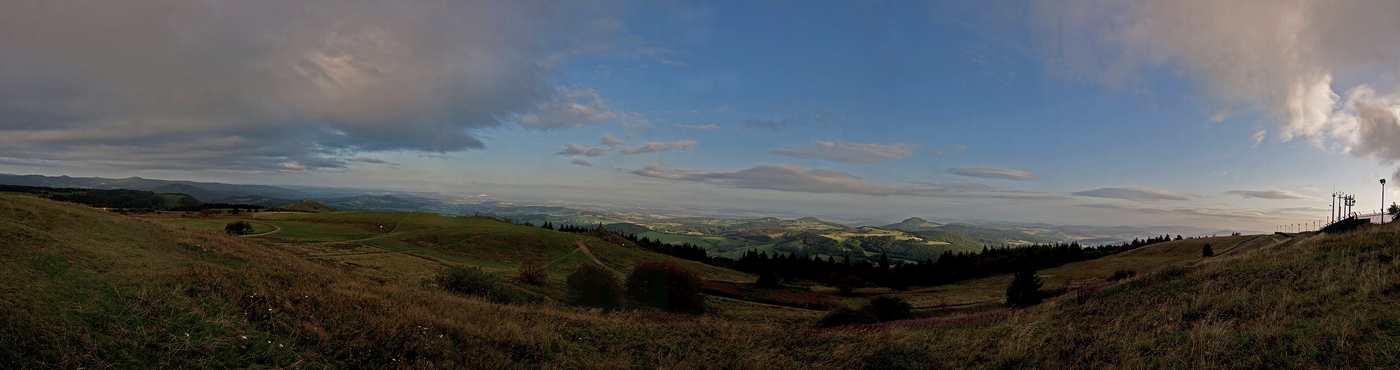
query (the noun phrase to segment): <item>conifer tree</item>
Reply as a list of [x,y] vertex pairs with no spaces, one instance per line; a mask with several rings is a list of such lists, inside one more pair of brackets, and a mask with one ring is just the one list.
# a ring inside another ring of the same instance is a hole
[[1012,282],[1008,286],[1006,292],[1006,301],[1007,305],[1015,307],[1023,307],[1037,304],[1042,300],[1039,290],[1043,285],[1043,281],[1037,276],[1035,269],[1025,269],[1015,275]]

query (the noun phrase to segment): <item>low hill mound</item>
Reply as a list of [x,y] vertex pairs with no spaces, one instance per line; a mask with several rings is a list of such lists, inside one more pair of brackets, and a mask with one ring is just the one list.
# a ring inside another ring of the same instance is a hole
[[336,209],[313,200],[308,199],[284,205],[278,208],[289,210],[318,213],[327,212],[337,212]]

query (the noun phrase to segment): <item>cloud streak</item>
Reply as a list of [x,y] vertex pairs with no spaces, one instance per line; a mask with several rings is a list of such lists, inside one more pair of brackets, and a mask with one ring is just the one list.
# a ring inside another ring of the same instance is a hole
[[1300,194],[1286,190],[1231,190],[1224,193],[1224,194],[1249,198],[1280,200],[1287,200],[1291,199],[1302,200],[1317,200],[1317,198]]
[[1159,189],[1129,187],[1127,188],[1103,188],[1071,193],[1077,196],[1105,198],[1120,199],[1139,201],[1189,201],[1193,200],[1198,196],[1176,193]]
[[799,158],[818,158],[841,162],[875,162],[895,160],[914,154],[917,145],[898,143],[893,144],[857,143],[838,141],[813,141],[808,145],[775,149],[770,153]]
[[970,167],[952,167],[945,172],[961,176],[995,179],[1020,180],[1022,181],[1038,179],[1038,176],[1033,173],[1022,170],[1006,168]]
[[669,143],[659,142],[650,142],[640,147],[630,148],[625,148],[621,154],[628,155],[660,152],[674,150],[681,150],[688,149],[698,144],[698,141],[686,140],[682,140]]
[[592,148],[576,145],[567,144],[563,147],[556,149],[556,155],[580,155],[594,157],[603,155],[611,149],[603,148]]
[[980,184],[926,184],[916,187],[891,187],[868,183],[853,175],[831,170],[815,169],[783,164],[762,165],[747,169],[723,171],[704,171],[674,168],[669,168],[653,162],[640,169],[627,171],[638,176],[670,180],[709,183],[738,188],[761,189],[795,192],[827,194],[857,194],[879,196],[904,195],[908,196],[1044,200],[1062,199],[1062,197],[1031,192],[1003,191]]

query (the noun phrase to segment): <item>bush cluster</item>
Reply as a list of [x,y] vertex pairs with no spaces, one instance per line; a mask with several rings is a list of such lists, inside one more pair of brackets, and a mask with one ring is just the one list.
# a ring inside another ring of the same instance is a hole
[[588,263],[583,263],[565,279],[570,299],[573,304],[585,306],[608,308],[614,308],[620,305],[622,294],[622,289],[617,279],[612,272],[603,267]]
[[1106,280],[1111,282],[1125,279],[1130,278],[1136,275],[1136,271],[1128,269],[1118,269]]
[[866,324],[907,319],[911,317],[912,306],[900,297],[890,296],[884,296],[866,302],[860,308],[839,307],[830,311],[819,321],[818,325],[822,327],[829,327],[859,324]]
[[703,281],[695,274],[673,263],[667,262],[645,262],[634,267],[626,282],[627,295],[639,303],[672,311],[695,312],[703,311],[704,302],[703,289]]
[[225,230],[226,233],[238,235],[245,235],[250,233],[253,229],[252,225],[246,221],[236,221],[226,225]]
[[523,303],[527,301],[527,297],[519,291],[501,282],[499,278],[475,266],[453,266],[442,269],[434,279],[440,288],[459,294],[481,297],[493,302],[505,304],[518,303]]

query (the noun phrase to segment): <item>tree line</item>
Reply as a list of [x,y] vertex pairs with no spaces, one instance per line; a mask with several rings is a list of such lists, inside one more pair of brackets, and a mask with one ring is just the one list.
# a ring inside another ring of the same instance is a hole
[[[708,255],[704,248],[689,243],[673,244],[621,232],[605,230],[600,224],[581,225],[573,224],[556,225],[547,221],[538,227],[570,233],[608,232],[629,240],[644,249],[685,259],[764,276],[773,275],[786,279],[802,279],[824,281],[834,284],[860,284],[869,283],[898,289],[913,285],[920,286],[932,286],[995,275],[1057,267],[1070,263],[1094,259],[1168,241],[1186,239],[1181,236],[1164,235],[1145,238],[1136,238],[1131,241],[1094,247],[1085,247],[1077,242],[1018,245],[986,246],[980,251],[961,252],[945,251],[935,259],[928,258],[908,263],[892,263],[887,251],[877,256],[828,256],[824,258],[814,255],[749,250],[737,259]],[[527,222],[521,225],[535,226]]]

